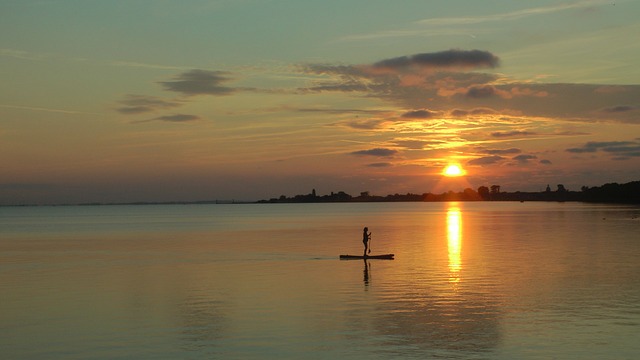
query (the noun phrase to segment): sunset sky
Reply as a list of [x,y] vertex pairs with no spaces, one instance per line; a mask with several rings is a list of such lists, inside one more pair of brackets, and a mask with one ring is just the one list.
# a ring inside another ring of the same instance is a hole
[[[225,0],[215,1],[136,0],[132,1],[2,0],[0,8],[0,204],[203,200],[218,199],[255,200],[309,193],[315,188],[319,195],[341,190],[356,196],[364,190],[376,195],[454,191],[498,184],[505,191],[539,191],[562,184],[570,190],[640,179],[640,1],[376,1]],[[467,174],[460,177],[443,177],[443,169],[450,163],[459,163]]]

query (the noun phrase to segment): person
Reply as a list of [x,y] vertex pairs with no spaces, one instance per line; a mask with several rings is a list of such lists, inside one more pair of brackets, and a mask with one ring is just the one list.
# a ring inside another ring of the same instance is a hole
[[368,243],[371,238],[371,233],[369,232],[367,227],[364,227],[363,232],[363,236],[364,252],[364,256],[368,255],[367,254],[368,247]]

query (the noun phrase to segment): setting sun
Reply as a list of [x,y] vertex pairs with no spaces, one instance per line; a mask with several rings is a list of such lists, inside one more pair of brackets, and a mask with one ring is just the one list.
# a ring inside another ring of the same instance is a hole
[[461,176],[465,174],[465,171],[457,164],[449,164],[443,171],[443,175],[450,177],[456,177]]

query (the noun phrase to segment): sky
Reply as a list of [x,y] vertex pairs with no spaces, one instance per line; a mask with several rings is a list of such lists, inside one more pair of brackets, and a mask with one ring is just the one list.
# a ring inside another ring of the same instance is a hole
[[[1,0],[0,9],[0,205],[154,201],[255,200],[309,193],[315,188],[318,195],[341,191],[356,195],[366,191],[375,195],[456,191],[500,184],[502,191],[543,191],[548,184],[578,191],[583,187],[640,180],[640,20],[640,0],[520,1],[344,1],[254,0],[184,1],[162,0],[110,1],[86,0]],[[464,168],[464,177],[443,177],[443,169],[453,162]]]

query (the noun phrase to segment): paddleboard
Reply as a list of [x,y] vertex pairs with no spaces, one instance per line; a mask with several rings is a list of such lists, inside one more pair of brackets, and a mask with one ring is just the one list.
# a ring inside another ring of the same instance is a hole
[[364,255],[366,256],[358,255],[340,255],[340,259],[348,260],[351,259],[389,259],[393,260],[394,258],[394,254],[384,254],[380,255]]

